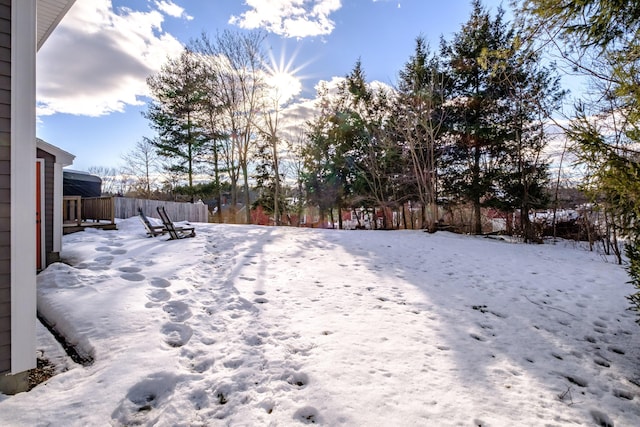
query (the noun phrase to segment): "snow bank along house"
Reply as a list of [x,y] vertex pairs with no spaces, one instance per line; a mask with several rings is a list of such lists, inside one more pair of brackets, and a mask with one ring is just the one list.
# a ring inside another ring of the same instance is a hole
[[[57,190],[46,179],[62,178],[62,164],[72,161],[72,156],[43,142],[36,143],[35,90],[35,75],[36,53],[76,0],[0,0],[0,391],[10,393],[24,390],[27,385],[27,371],[36,366],[36,273],[39,263],[46,262],[47,251],[54,252],[54,222],[62,220],[57,217],[62,210],[46,203],[54,200]],[[39,207],[43,210],[43,222],[35,214]],[[51,220],[46,216],[50,208]],[[42,177],[36,178],[37,171]],[[62,197],[60,184],[59,197]]]

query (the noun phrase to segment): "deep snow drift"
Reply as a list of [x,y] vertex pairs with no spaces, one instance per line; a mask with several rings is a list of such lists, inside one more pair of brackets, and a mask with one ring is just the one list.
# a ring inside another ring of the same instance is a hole
[[86,231],[64,237],[63,263],[52,265],[39,275],[38,307],[42,314],[96,361],[86,368],[56,356],[59,352],[44,329],[39,331],[39,348],[65,371],[27,393],[0,397],[0,425],[84,426],[89,425],[242,426],[311,424],[357,426],[437,425],[442,426],[491,426],[640,425],[640,330],[624,296],[633,292],[623,268],[571,243],[526,245],[441,232],[431,235],[418,231],[350,231],[196,224],[197,237],[176,241],[146,237],[138,218],[120,221],[118,231]]

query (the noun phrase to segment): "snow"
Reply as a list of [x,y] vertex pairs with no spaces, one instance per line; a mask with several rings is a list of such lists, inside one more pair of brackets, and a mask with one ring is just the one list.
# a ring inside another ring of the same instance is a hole
[[624,296],[633,292],[624,269],[603,256],[569,243],[528,245],[441,232],[432,235],[418,231],[349,231],[207,224],[196,224],[197,237],[168,242],[164,237],[148,239],[138,218],[119,221],[117,231],[89,230],[64,237],[63,263],[53,264],[38,276],[38,308],[44,317],[95,362],[85,367],[56,356],[56,346],[43,328],[38,331],[38,348],[60,368],[60,373],[27,393],[0,397],[0,426],[156,425],[161,426],[282,426],[310,424],[357,426],[386,425],[491,426],[640,425],[640,357],[639,328]]

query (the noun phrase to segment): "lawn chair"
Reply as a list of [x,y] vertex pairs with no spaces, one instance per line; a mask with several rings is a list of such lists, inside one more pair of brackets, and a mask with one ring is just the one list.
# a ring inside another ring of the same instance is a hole
[[168,232],[163,225],[153,225],[149,220],[144,213],[140,207],[138,210],[139,216],[146,230],[148,237],[154,237],[158,235],[163,235]]
[[170,236],[170,240],[176,239],[180,239],[190,237],[195,237],[195,227],[176,227],[173,223],[169,218],[164,207],[162,206],[157,207],[157,211],[164,225],[164,229],[168,232]]

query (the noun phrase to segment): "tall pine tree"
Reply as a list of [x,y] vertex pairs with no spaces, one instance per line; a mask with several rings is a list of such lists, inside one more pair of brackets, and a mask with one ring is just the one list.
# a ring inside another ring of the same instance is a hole
[[469,20],[455,36],[451,43],[443,43],[443,52],[452,89],[451,97],[446,106],[446,145],[443,149],[444,185],[450,199],[469,203],[473,209],[473,233],[482,234],[481,207],[493,207],[509,212],[520,211],[521,232],[527,241],[534,238],[529,219],[530,210],[546,206],[544,188],[548,179],[547,166],[541,154],[548,141],[543,130],[543,121],[550,113],[563,93],[558,90],[558,80],[539,64],[539,57],[535,52],[525,49],[514,29],[504,21],[504,11],[500,9],[493,19],[477,0]]
[[451,99],[447,104],[447,132],[450,138],[443,157],[445,169],[443,179],[445,189],[450,201],[470,204],[473,212],[472,232],[482,234],[481,208],[490,204],[497,192],[497,186],[502,170],[502,161],[506,154],[506,142],[509,136],[504,122],[508,105],[505,101],[507,96],[503,82],[492,73],[492,64],[487,63],[487,52],[496,52],[508,48],[512,34],[503,20],[503,12],[499,11],[496,17],[492,18],[479,1],[475,0],[471,16],[449,44],[443,42],[442,51],[449,79],[452,83]]
[[194,191],[193,180],[197,164],[206,149],[208,139],[200,124],[202,107],[207,97],[204,74],[202,64],[197,56],[186,48],[179,57],[170,59],[162,67],[158,73],[149,77],[147,83],[153,99],[149,105],[145,117],[150,120],[151,126],[159,135],[150,141],[157,149],[159,155],[169,160],[169,167],[169,171],[187,175],[188,189],[193,203]]

